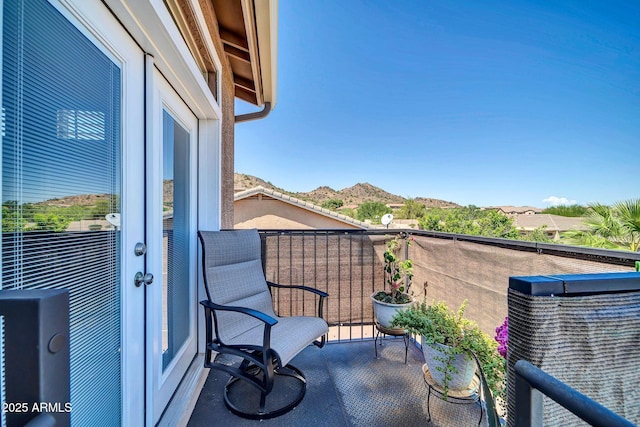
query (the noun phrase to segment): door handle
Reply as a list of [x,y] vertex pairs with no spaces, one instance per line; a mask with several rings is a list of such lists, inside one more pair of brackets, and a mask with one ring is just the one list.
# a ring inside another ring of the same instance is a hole
[[145,244],[141,242],[137,242],[134,248],[134,252],[136,256],[141,256],[146,254],[147,249]]
[[149,285],[153,282],[154,277],[151,273],[147,273],[143,274],[142,272],[137,272],[134,278],[134,282],[136,286],[136,287],[140,287],[142,284]]

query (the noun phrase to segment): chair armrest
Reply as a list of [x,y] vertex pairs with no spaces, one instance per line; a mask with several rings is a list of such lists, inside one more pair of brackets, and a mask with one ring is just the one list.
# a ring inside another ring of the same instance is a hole
[[311,292],[316,294],[323,298],[324,298],[328,297],[328,293],[322,291],[317,289],[305,286],[295,285],[282,285],[267,281],[268,286],[271,287],[281,288],[298,289]]
[[[206,362],[210,361],[211,357],[211,351],[209,347],[209,343],[217,343],[222,347],[226,348],[229,353],[245,358],[248,358],[258,365],[265,367],[273,362],[274,353],[271,347],[271,327],[278,323],[278,320],[260,311],[246,307],[220,305],[208,300],[203,300],[199,303],[204,306],[206,321],[205,330],[207,343],[206,348]],[[247,347],[234,345],[230,346],[224,344],[220,338],[216,314],[215,311],[228,311],[240,313],[256,318],[264,323],[263,334],[263,343],[262,347],[258,349],[253,346],[254,350],[259,350],[260,356],[263,360],[259,361],[254,354],[248,354],[239,348]],[[213,341],[212,330],[212,323],[214,323],[217,340]]]
[[[319,296],[318,303],[317,317],[323,318],[323,307],[324,299],[328,297],[328,293],[321,291],[317,289],[305,286],[295,285],[282,285],[267,281],[267,285],[271,288],[298,289],[311,292]],[[321,342],[317,345],[320,347],[324,346],[325,336],[323,336]]]
[[231,306],[227,306],[214,303],[208,300],[204,300],[199,302],[203,306],[214,311],[231,311],[246,314],[255,318],[261,321],[270,326],[274,325],[279,322],[272,317],[264,313],[247,307]]

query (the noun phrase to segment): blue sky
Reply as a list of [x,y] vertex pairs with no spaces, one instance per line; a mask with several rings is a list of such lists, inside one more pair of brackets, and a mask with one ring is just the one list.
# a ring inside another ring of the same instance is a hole
[[[276,108],[266,119],[236,125],[235,172],[255,175],[289,191],[310,191],[324,184],[338,190],[365,181],[404,197],[431,197],[468,205],[517,205],[550,206],[555,198],[571,203],[610,203],[640,196],[640,1],[449,1],[279,0],[278,98]],[[257,108],[238,102],[236,114],[253,111]]]

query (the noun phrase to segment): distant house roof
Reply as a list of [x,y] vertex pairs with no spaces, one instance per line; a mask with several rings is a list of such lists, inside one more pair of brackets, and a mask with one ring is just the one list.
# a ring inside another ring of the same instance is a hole
[[364,228],[377,228],[375,225],[363,222],[342,214],[321,207],[314,204],[273,190],[260,186],[235,193],[234,198],[234,202],[259,196],[266,196],[272,199],[281,201],[290,205],[307,210],[317,215],[320,215],[350,225],[351,227]]
[[589,228],[583,222],[585,218],[577,217],[566,217],[557,215],[547,214],[528,215],[526,214],[519,214],[515,216],[514,223],[515,227],[524,231],[531,231],[546,225],[546,231],[556,231],[560,232],[572,230],[586,230]]
[[534,207],[528,206],[493,206],[488,209],[495,209],[503,212],[503,213],[512,215],[519,214],[538,214],[542,212],[542,209]]
[[346,209],[354,209],[354,210],[358,208],[360,206],[357,204],[349,204],[351,205],[346,205],[342,206],[336,210],[338,210],[338,211]]

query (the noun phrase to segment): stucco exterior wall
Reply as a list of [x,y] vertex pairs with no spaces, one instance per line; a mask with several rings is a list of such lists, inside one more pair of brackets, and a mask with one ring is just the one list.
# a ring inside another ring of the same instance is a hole
[[208,0],[198,0],[205,17],[211,38],[217,54],[223,68],[217,72],[220,80],[220,93],[218,97],[222,112],[221,135],[221,156],[220,160],[221,166],[221,228],[233,228],[234,163],[234,137],[235,93],[232,69],[228,61],[220,36],[214,9]]
[[236,201],[234,205],[235,209],[235,229],[242,229],[256,228],[261,229],[356,229],[359,227],[321,215],[312,211],[294,206],[278,200],[264,198],[261,200],[257,198],[245,199]]
[[234,227],[234,117],[235,113],[234,102],[234,88],[232,72],[227,62],[222,78],[222,109],[223,113],[222,128],[221,169],[221,227],[231,229]]

